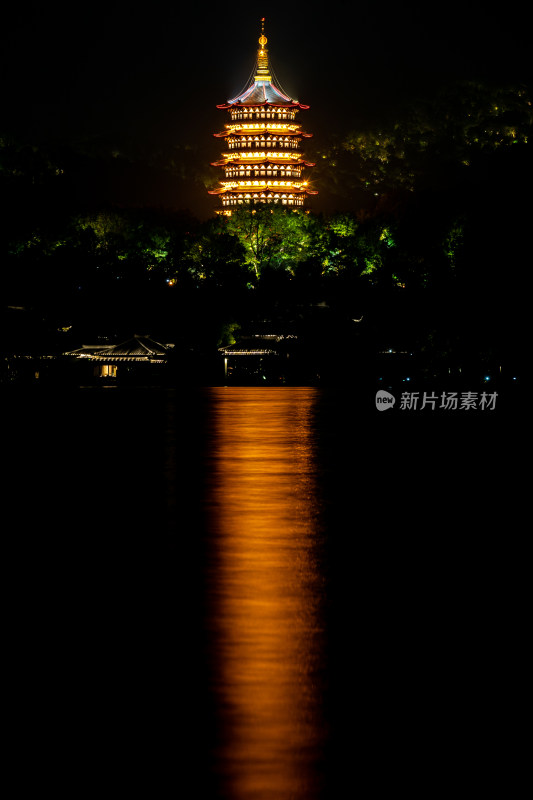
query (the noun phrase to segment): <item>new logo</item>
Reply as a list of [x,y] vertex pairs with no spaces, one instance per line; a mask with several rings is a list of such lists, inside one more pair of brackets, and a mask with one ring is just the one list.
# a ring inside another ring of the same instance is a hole
[[395,402],[395,397],[391,394],[383,390],[379,390],[376,394],[376,408],[381,411],[388,410],[386,409],[392,408]]

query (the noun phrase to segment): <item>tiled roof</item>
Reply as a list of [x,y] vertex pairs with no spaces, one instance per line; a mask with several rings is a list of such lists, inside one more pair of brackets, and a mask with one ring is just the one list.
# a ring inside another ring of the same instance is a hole
[[270,81],[255,81],[252,85],[247,88],[243,93],[224,104],[217,106],[220,108],[227,108],[237,105],[267,105],[269,104],[277,106],[296,107],[307,110],[308,106],[303,105],[287,96]]
[[282,334],[266,334],[255,334],[243,337],[233,345],[229,345],[218,348],[221,353],[225,355],[275,355],[279,354],[279,343],[288,338],[296,338],[291,335],[287,336]]
[[243,94],[229,101],[232,105],[237,103],[254,104],[269,102],[278,105],[292,105],[294,101],[289,97],[285,95],[270,82],[266,81],[256,81],[253,85],[248,88]]
[[141,336],[135,335],[133,338],[122,343],[108,347],[103,354],[107,357],[111,356],[150,357],[168,354],[168,347],[153,340],[146,336]]
[[115,345],[101,346],[92,346],[84,345],[78,349],[64,354],[82,358],[84,357],[99,360],[104,359],[109,361],[122,360],[131,360],[144,361],[165,360],[172,346],[159,343],[146,336],[135,335],[134,337],[121,343]]

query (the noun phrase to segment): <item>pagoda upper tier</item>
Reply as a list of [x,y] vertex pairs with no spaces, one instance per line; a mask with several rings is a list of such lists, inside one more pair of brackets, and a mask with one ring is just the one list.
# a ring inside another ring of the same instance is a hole
[[209,192],[220,197],[222,205],[216,212],[230,214],[234,207],[257,203],[273,203],[297,207],[302,207],[308,195],[316,194],[302,175],[304,168],[315,166],[312,162],[306,161],[300,148],[301,140],[312,135],[301,130],[301,126],[296,120],[298,112],[310,108],[287,96],[274,82],[270,68],[263,21],[263,26],[253,83],[238,96],[216,107],[229,111],[229,121],[225,126],[225,130],[213,136],[225,139],[226,149],[219,161],[213,162],[212,166],[223,167],[226,176],[218,188]]

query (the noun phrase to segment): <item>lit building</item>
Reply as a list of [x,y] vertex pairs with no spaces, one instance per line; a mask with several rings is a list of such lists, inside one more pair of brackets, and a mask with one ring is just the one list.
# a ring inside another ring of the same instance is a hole
[[287,96],[274,81],[270,67],[263,19],[255,72],[254,80],[238,97],[216,107],[228,111],[229,119],[224,131],[213,135],[224,140],[225,148],[221,159],[211,165],[223,168],[225,175],[218,188],[209,192],[220,197],[221,205],[216,212],[230,214],[235,207],[257,203],[271,203],[299,208],[303,207],[307,196],[318,192],[311,190],[303,174],[306,167],[313,167],[313,163],[305,161],[300,147],[302,139],[313,135],[302,131],[297,119],[298,111],[310,108]]
[[[112,379],[117,378],[118,366],[122,364],[120,372],[133,372],[132,368],[137,367],[134,374],[139,374],[138,365],[163,365],[167,363],[173,344],[162,344],[146,336],[135,335],[132,339],[113,345],[84,345],[80,348],[63,354],[78,360],[93,362],[94,366],[93,376],[99,378]],[[144,366],[140,369],[146,374]]]

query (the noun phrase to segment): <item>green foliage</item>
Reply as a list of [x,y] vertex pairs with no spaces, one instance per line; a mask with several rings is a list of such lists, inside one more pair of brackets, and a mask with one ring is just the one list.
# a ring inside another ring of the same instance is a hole
[[202,224],[196,234],[188,238],[185,243],[179,266],[176,272],[177,276],[185,274],[198,285],[203,283],[236,284],[245,282],[247,278],[247,273],[245,265],[245,251],[239,239],[228,229],[224,218],[218,217]]
[[422,100],[408,108],[403,116],[375,129],[353,131],[321,153],[318,160],[319,172],[330,169],[337,182],[346,186],[359,187],[375,196],[396,190],[412,192],[423,187],[449,185],[461,178],[462,172],[484,155],[500,149],[526,143],[530,140],[533,122],[533,109],[526,89],[521,86],[495,88],[471,81],[444,87],[431,98]]
[[241,328],[240,324],[233,320],[231,321],[227,321],[222,323],[218,340],[217,341],[217,347],[230,346],[236,343],[236,336]]
[[127,221],[122,214],[115,210],[111,210],[106,209],[89,214],[81,216],[76,219],[75,223],[79,231],[88,231],[93,234],[96,248],[100,250],[107,250],[116,249],[120,251],[124,250],[127,233]]
[[310,236],[308,215],[300,211],[262,204],[258,204],[252,208],[245,207],[236,209],[226,220],[227,230],[238,239],[244,249],[246,263],[258,278],[265,269],[285,270],[292,273],[297,265],[307,257]]
[[320,265],[321,275],[336,275],[347,269],[357,261],[357,247],[356,243],[359,236],[359,226],[354,217],[348,214],[337,213],[327,217],[311,218],[310,230],[311,236],[310,259]]
[[0,135],[0,175],[3,180],[12,179],[21,182],[28,182],[33,185],[45,182],[50,179],[54,179],[64,174],[64,167],[54,155],[43,148],[33,144],[21,142],[9,135]]
[[464,245],[464,221],[459,219],[453,221],[450,226],[448,233],[444,236],[443,246],[444,252],[449,262],[451,268],[455,269],[457,265],[460,252]]

